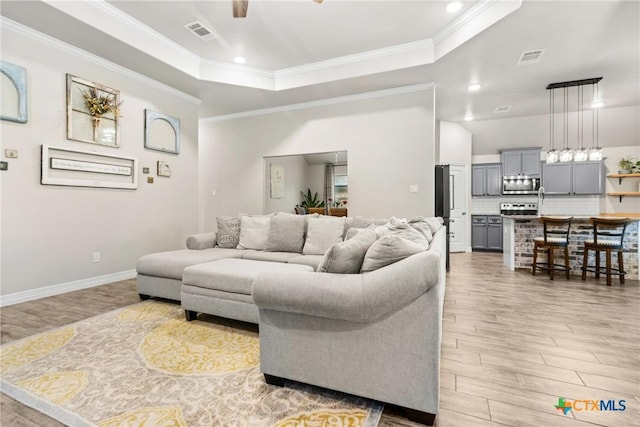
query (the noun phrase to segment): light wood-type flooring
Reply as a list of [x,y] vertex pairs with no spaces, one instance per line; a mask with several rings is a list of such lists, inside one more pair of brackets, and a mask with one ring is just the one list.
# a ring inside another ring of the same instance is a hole
[[[533,276],[527,271],[512,272],[503,267],[501,254],[477,253],[452,254],[445,299],[441,375],[440,412],[436,419],[438,427],[529,426],[543,427],[564,426],[640,426],[640,282],[628,280],[624,286],[615,278],[611,287],[607,287],[604,280],[557,277],[553,282],[544,273]],[[4,343],[138,302],[134,279],[6,307],[0,310],[1,342]],[[0,426],[57,426],[61,424],[1,394]],[[560,396],[570,400],[625,400],[626,411],[572,411],[565,416],[554,407]],[[385,410],[380,426],[416,426],[391,410]],[[200,320],[219,322],[225,320],[201,315]]]

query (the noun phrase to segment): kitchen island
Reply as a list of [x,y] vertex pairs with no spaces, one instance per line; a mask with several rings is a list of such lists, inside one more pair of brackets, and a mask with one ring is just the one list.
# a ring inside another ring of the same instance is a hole
[[[520,269],[531,269],[533,257],[533,241],[534,237],[543,235],[543,229],[540,217],[531,215],[503,215],[503,261],[511,270]],[[589,222],[590,217],[573,216],[569,240],[570,274],[578,276],[582,274],[582,264],[584,249],[584,240],[592,238],[592,226]],[[638,230],[640,223],[640,218],[633,218],[627,226],[624,238],[624,250],[623,254],[624,266],[627,273],[626,278],[638,280],[639,276],[638,268],[640,257]],[[612,262],[617,266],[617,255],[612,255]],[[593,264],[595,259],[593,254],[590,254],[589,263]],[[593,277],[593,272],[587,274]],[[563,257],[559,255],[559,260]]]

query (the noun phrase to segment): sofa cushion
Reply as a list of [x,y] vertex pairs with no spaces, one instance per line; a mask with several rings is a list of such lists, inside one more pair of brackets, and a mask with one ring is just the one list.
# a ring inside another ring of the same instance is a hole
[[432,234],[435,234],[443,225],[443,218],[439,217],[427,217],[429,218],[424,218],[424,221],[428,224],[431,229]]
[[276,215],[271,217],[267,240],[265,246],[265,251],[280,252],[288,252],[301,253],[304,243],[304,236],[306,221],[305,216],[280,213]]
[[[362,273],[373,271],[401,260],[419,252],[424,251],[428,248],[428,242],[420,234],[421,240],[403,237],[402,233],[391,233],[383,236],[376,240],[366,252],[360,271]],[[419,234],[415,229],[415,233]]]
[[217,218],[217,234],[216,238],[218,247],[223,248],[234,248],[238,245],[240,232],[240,218],[227,216],[222,216]]
[[310,217],[308,221],[307,237],[303,249],[303,254],[308,255],[323,255],[331,245],[342,238],[344,230],[345,217],[339,217],[321,216],[316,218]]
[[299,253],[291,252],[272,252],[252,250],[242,250],[242,259],[264,261],[275,262],[279,262],[286,263],[289,259],[294,258],[301,255]]
[[314,270],[311,267],[302,265],[294,265],[283,263],[277,263],[239,259],[222,259],[217,261],[195,265],[185,268],[183,278],[183,283],[187,285],[228,292],[250,295],[253,281],[259,273],[269,271],[293,270],[310,272]]
[[355,274],[359,273],[366,253],[369,248],[376,240],[376,231],[372,228],[366,228],[350,239],[338,243],[334,243],[325,254],[322,262],[318,267],[317,271],[322,272],[348,274]]
[[241,219],[239,242],[237,246],[238,249],[249,249],[264,250],[269,231],[270,220],[270,216],[242,216]]
[[241,258],[242,252],[236,249],[211,248],[200,250],[191,250],[187,249],[155,253],[143,256],[138,259],[136,268],[138,273],[150,276],[171,278],[181,280],[185,268],[192,265],[204,263],[224,258]]
[[296,256],[287,260],[287,263],[292,264],[297,264],[306,265],[311,267],[316,271],[318,267],[322,261],[324,257],[323,255],[304,255],[294,254]]
[[422,234],[430,244],[433,238],[433,234],[431,230],[429,223],[425,217],[419,216],[415,217],[408,221],[410,226],[411,226]]
[[365,228],[372,224],[377,226],[386,224],[389,220],[370,217],[355,216],[351,222],[350,227],[359,228]]

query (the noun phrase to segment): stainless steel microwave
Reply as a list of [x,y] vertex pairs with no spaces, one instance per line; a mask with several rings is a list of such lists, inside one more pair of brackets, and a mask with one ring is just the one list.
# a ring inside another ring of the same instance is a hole
[[539,177],[519,176],[504,176],[503,179],[502,194],[537,194],[541,184]]

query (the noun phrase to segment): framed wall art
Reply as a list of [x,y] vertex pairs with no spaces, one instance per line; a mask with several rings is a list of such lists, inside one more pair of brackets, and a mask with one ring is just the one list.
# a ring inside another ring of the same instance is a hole
[[148,149],[175,154],[179,154],[180,150],[180,119],[148,109],[145,109],[145,126],[144,147]]
[[270,192],[271,198],[276,199],[280,199],[284,197],[284,167],[277,165],[270,164]]
[[120,107],[121,103],[119,91],[78,77],[67,74],[67,138],[72,140],[114,147],[119,147],[120,137],[119,133]]
[[166,177],[170,177],[171,175],[171,170],[170,166],[167,162],[163,161],[158,161],[157,164],[157,175],[159,176]]
[[0,119],[20,123],[26,123],[28,119],[27,98],[27,88],[26,69],[22,67],[0,60],[0,90],[1,100]]
[[137,168],[138,161],[134,158],[104,154],[80,150],[42,145],[41,152],[41,184],[50,185],[108,188],[137,189]]

